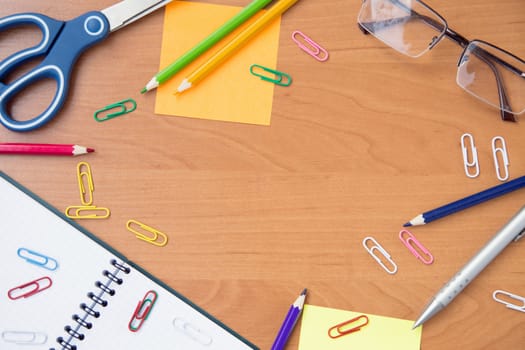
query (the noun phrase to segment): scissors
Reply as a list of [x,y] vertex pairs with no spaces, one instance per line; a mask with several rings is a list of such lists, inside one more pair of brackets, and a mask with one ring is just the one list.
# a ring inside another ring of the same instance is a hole
[[[52,119],[59,111],[66,99],[68,90],[70,77],[72,68],[80,54],[90,47],[106,38],[108,34],[123,27],[168,4],[171,0],[124,0],[100,11],[91,11],[69,21],[59,21],[38,13],[24,13],[11,15],[0,19],[0,31],[13,27],[27,25],[36,25],[42,33],[42,40],[36,45],[13,54],[0,62],[0,122],[7,128],[14,131],[29,131],[41,127]],[[8,104],[16,95],[29,86],[47,77],[56,81],[56,92],[50,104],[45,111],[32,119],[20,121],[12,118],[8,112]],[[28,61],[39,57],[45,57],[38,65],[11,83],[4,84],[5,78],[11,71]]]

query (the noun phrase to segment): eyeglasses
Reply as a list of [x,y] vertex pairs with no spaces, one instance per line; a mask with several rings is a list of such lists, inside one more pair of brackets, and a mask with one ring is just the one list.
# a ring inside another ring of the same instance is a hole
[[358,16],[358,25],[364,34],[370,34],[394,49],[406,55],[413,57],[418,57],[430,50],[440,42],[443,37],[447,37],[464,48],[459,60],[456,81],[459,86],[482,101],[499,109],[503,120],[510,121],[515,121],[515,116],[525,112],[525,61],[509,52],[482,40],[469,40],[448,27],[446,20],[426,4],[418,0],[364,0]]

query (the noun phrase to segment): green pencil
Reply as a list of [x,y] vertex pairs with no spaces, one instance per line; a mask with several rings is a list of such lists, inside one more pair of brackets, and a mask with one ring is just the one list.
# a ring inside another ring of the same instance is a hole
[[273,0],[254,0],[237,14],[199,43],[180,57],[167,67],[154,76],[141,91],[141,94],[154,89],[166,81],[206,51],[216,43],[234,30]]

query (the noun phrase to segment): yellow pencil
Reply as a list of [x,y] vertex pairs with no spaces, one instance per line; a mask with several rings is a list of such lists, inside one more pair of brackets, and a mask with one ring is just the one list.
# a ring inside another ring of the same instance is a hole
[[227,44],[202,65],[182,81],[175,94],[180,93],[192,87],[207,76],[237,50],[245,44],[258,33],[275,18],[283,13],[299,0],[280,0],[253,23]]

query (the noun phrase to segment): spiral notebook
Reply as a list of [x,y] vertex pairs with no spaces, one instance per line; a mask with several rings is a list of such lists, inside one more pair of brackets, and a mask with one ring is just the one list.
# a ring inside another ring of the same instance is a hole
[[106,350],[115,349],[138,350],[244,350],[257,348],[232,330],[174,290],[128,260],[124,256],[78,225],[66,218],[62,214],[5,174],[0,171],[0,284],[1,288],[0,349],[5,350],[31,349],[40,350]]

